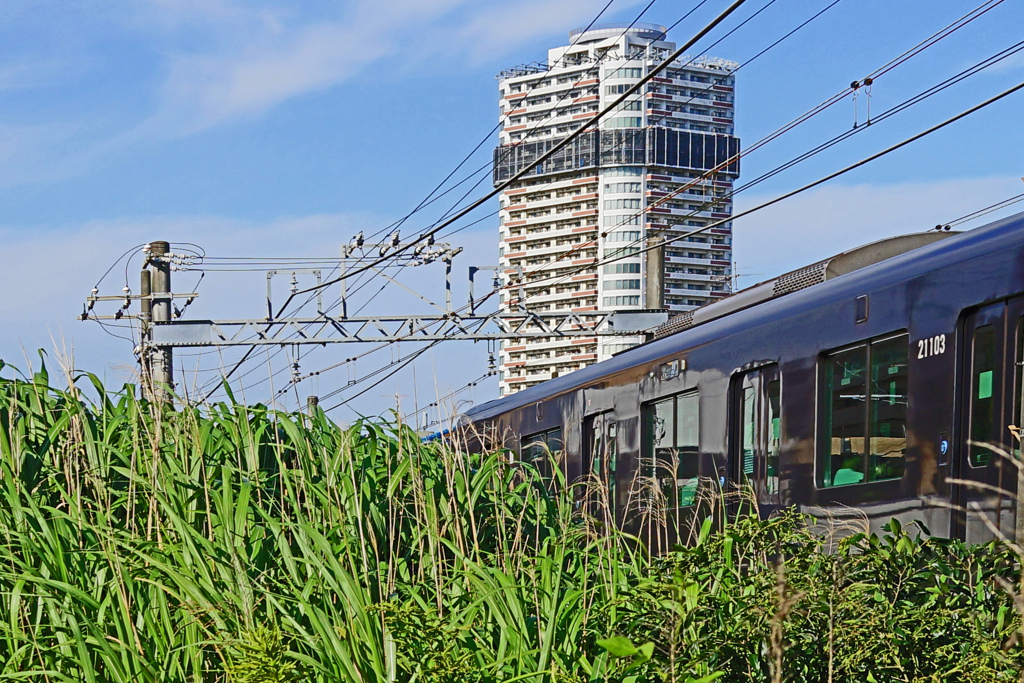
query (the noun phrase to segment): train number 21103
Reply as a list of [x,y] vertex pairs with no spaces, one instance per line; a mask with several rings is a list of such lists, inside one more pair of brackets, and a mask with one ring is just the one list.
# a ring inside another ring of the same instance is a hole
[[941,334],[918,341],[918,359],[922,359],[942,354],[946,351],[946,334]]

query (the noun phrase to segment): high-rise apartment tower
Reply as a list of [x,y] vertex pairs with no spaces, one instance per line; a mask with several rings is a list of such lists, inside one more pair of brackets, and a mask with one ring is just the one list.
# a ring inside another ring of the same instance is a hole
[[[730,294],[732,270],[731,222],[649,252],[642,248],[732,215],[731,190],[739,171],[739,141],[734,135],[734,62],[704,57],[683,57],[557,154],[500,195],[500,261],[505,281],[525,273],[522,302],[518,289],[502,292],[502,310],[581,311],[690,310]],[[499,74],[500,114],[504,122],[494,157],[494,183],[505,181],[548,150],[661,63],[676,49],[660,25],[598,26],[570,33],[570,45],[549,50],[547,63],[512,68]],[[499,392],[504,395],[597,362],[641,341],[637,338],[596,338],[516,340],[501,345]],[[647,276],[658,277],[663,272],[664,292],[646,291]],[[623,254],[626,258],[607,264],[600,261]]]

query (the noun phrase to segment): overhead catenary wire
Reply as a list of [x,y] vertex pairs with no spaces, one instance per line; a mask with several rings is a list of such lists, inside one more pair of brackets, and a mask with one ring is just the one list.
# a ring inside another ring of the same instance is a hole
[[1014,204],[1024,201],[1024,192],[965,215],[946,223],[942,226],[937,227],[951,228],[976,219],[987,214],[1006,208]]
[[[821,178],[735,215],[734,218],[751,214],[795,196],[843,175],[900,149],[920,139],[936,132],[966,117],[1007,97],[1024,88],[1024,82],[1023,82],[966,110],[880,151]],[[723,220],[668,240],[669,243],[707,230],[726,221]],[[356,398],[393,375],[394,371],[375,384],[329,409],[332,410]],[[436,341],[409,356],[403,367],[427,350],[440,342]],[[611,258],[607,261],[612,262],[625,257]],[[654,247],[648,246],[643,251],[647,251]],[[482,298],[492,296],[493,292]]]
[[[867,75],[861,82],[873,80],[902,64],[975,20],[1006,0],[987,0],[980,5],[895,57]],[[836,0],[831,3],[738,67],[733,73],[746,66],[815,19],[840,1]],[[856,88],[851,85],[810,110],[805,115],[790,122],[790,127],[800,124],[807,117],[812,116],[840,101]],[[784,127],[776,131],[776,136],[787,132],[790,128]],[[754,144],[758,147],[773,138],[769,138]],[[748,148],[743,154],[751,152],[754,148]],[[703,90],[708,91],[711,85]],[[720,42],[716,41],[712,47]],[[692,97],[687,101],[693,101]]]
[[347,398],[325,410],[325,412],[329,412],[352,401],[368,392],[390,378],[413,362],[427,351],[437,345],[441,341],[435,341],[408,355],[405,359],[398,361],[401,365],[381,379],[354,395]]
[[[604,60],[612,58],[610,52],[597,58],[593,66],[587,68],[575,83],[563,91],[545,118],[526,131],[520,143],[525,142],[539,132],[546,128],[544,121],[554,115],[555,111],[562,101],[570,97],[573,89],[588,79],[590,71],[598,69]],[[446,212],[430,228],[446,219],[454,213],[462,202],[486,179],[489,174],[483,174],[477,182]],[[650,0],[635,18],[623,29],[618,38],[624,37],[653,5],[656,0]],[[708,0],[701,0],[672,25],[673,28],[691,15],[704,5]],[[522,97],[522,101],[528,101],[530,94],[539,87],[544,80],[544,76],[538,76],[536,81]],[[573,48],[595,22],[591,22],[589,26],[579,33],[564,54],[569,54]],[[489,162],[477,170],[475,174],[486,171],[492,167],[493,163]],[[505,161],[512,152],[511,148],[502,153],[502,157],[497,163]],[[507,120],[516,109],[512,108],[502,117],[501,121]],[[499,129],[501,122],[489,132],[490,136]],[[543,75],[550,74],[554,67],[550,67]]]
[[[401,219],[376,232],[373,236],[378,236],[385,233],[389,230],[397,228],[404,224],[408,218],[432,202],[431,197],[441,189],[458,171],[464,165],[474,156],[479,149],[489,141],[492,135],[500,129],[503,124],[511,115],[511,110],[499,118],[499,122],[492,128],[442,181],[410,212]],[[598,13],[570,45],[570,49],[576,46],[582,37],[604,14],[615,0],[609,0]],[[469,180],[482,170],[489,168],[489,162],[443,194],[445,194]],[[650,0],[646,7],[642,10],[631,23],[630,28],[643,16],[656,0]],[[464,200],[464,196],[444,215],[442,219],[460,203]],[[527,92],[527,98],[539,85],[540,81]],[[556,67],[552,64],[544,73],[549,73]],[[700,4],[704,4],[708,0],[702,0]],[[472,187],[478,186],[479,182]]]

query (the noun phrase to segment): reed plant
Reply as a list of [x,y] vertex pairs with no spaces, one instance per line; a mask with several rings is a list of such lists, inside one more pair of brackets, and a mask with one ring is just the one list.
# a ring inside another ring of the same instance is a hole
[[[459,443],[421,443],[413,431],[395,421],[363,420],[341,427],[323,414],[285,413],[228,399],[215,405],[174,407],[148,402],[134,384],[110,392],[88,372],[52,378],[44,365],[28,377],[0,365],[0,679],[38,681],[154,681],[325,682],[840,680],[1010,680],[1020,676],[1020,614],[999,582],[1020,585],[1019,565],[1002,544],[970,548],[895,527],[884,537],[861,533],[835,544],[793,511],[762,521],[755,513],[727,519],[723,500],[707,501],[711,514],[681,536],[690,542],[654,556],[640,539],[615,529],[601,486],[560,480],[558,463],[539,469],[502,451],[472,454]],[[664,524],[669,515],[658,513],[643,523]]]

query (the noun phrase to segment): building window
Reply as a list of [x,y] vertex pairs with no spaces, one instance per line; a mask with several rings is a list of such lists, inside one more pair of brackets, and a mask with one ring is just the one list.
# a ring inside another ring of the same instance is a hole
[[828,487],[902,478],[904,472],[906,452],[907,380],[909,336],[901,335],[880,339],[827,355],[824,359],[822,410],[823,417],[820,468],[820,485]]
[[639,215],[625,216],[608,216],[604,216],[603,224],[607,226],[634,225],[640,225],[641,223]]
[[638,247],[624,247],[620,248],[612,248],[604,250],[604,259],[614,258],[633,255],[634,254],[639,254],[640,248]]
[[620,274],[641,273],[641,263],[620,263],[609,264],[604,266],[604,274]]
[[606,184],[604,188],[606,193],[637,193],[641,192],[641,183],[637,182],[625,182],[623,183],[616,183]]
[[603,347],[603,351],[608,354],[612,355],[623,352],[636,346],[636,343],[617,343],[615,344],[608,344]]
[[607,72],[605,78],[611,79],[616,78],[636,78],[638,79],[642,77],[642,68],[619,68]]
[[643,176],[643,167],[627,166],[622,166],[620,167],[613,167],[602,170],[605,177],[624,176]]
[[604,201],[604,207],[606,210],[617,209],[638,209],[641,205],[641,200],[637,198],[635,199],[612,199]]
[[605,239],[608,242],[631,242],[638,241],[641,236],[641,231],[617,231],[608,233]]
[[620,280],[609,280],[604,283],[604,289],[610,290],[625,289],[631,289],[640,290],[640,279],[622,279]]
[[642,118],[638,117],[616,117],[608,120],[605,125],[605,128],[637,128],[641,127]]
[[603,304],[606,307],[635,306],[640,306],[640,298],[637,294],[636,296],[614,296],[604,297]]
[[692,506],[696,503],[699,478],[699,398],[696,391],[670,397],[650,404],[644,407],[643,457],[647,472],[656,484],[655,490],[664,496],[667,507],[671,508]]
[[607,95],[615,95],[625,93],[631,86],[631,84],[618,84],[614,85],[607,85],[605,91]]
[[622,111],[643,111],[642,102],[639,100],[635,101],[630,101],[624,102],[616,107],[613,111],[615,112]]

